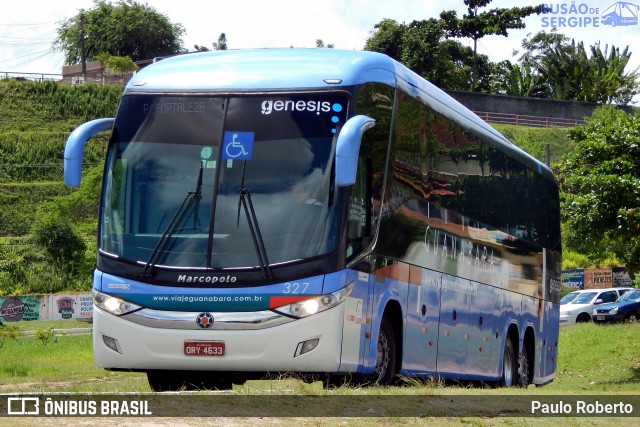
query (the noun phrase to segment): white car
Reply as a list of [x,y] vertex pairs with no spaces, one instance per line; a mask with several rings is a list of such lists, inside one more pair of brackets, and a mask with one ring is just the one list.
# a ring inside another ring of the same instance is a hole
[[589,289],[572,292],[563,298],[564,303],[561,302],[560,311],[560,326],[583,322],[587,322],[591,321],[591,314],[595,306],[600,304],[614,302],[622,295],[631,288],[610,288],[606,289]]

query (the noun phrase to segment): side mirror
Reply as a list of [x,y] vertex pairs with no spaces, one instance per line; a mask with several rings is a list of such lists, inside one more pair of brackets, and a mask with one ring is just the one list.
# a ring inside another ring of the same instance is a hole
[[362,137],[365,131],[375,126],[375,120],[367,116],[359,115],[349,119],[342,128],[338,136],[335,157],[335,185],[338,187],[346,187],[354,184],[356,180],[356,176],[358,156]]
[[594,303],[596,305],[602,304],[603,302],[603,300],[601,299],[596,299]]
[[80,187],[82,167],[85,142],[98,133],[112,129],[115,118],[103,118],[84,123],[74,130],[69,136],[65,145],[64,158],[64,184],[71,187]]

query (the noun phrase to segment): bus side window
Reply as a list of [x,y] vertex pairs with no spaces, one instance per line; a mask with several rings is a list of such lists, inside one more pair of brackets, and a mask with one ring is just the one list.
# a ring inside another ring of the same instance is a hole
[[371,159],[360,157],[358,160],[358,165],[356,181],[352,188],[349,202],[347,223],[347,260],[350,260],[367,246],[369,242],[371,226]]

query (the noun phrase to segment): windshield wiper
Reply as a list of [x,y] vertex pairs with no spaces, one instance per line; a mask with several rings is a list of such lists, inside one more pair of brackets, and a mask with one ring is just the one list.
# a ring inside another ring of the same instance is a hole
[[198,211],[200,200],[202,197],[201,193],[203,169],[202,163],[199,172],[195,191],[189,191],[177,211],[176,211],[161,237],[155,246],[149,259],[146,263],[141,273],[142,277],[147,278],[151,277],[161,253],[166,247],[172,236],[175,232],[178,226],[192,205],[195,205],[194,214],[194,229],[196,228],[198,220]]
[[243,165],[241,181],[239,192],[237,227],[239,227],[241,206],[243,207],[247,218],[248,224],[260,266],[266,278],[269,280],[273,278],[272,271],[268,259],[266,249],[264,244],[251,198],[251,190],[245,187],[245,176],[246,160],[244,160]]

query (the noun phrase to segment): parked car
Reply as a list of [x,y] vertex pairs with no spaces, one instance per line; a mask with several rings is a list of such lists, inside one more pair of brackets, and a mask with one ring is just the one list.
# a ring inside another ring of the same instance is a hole
[[576,297],[580,295],[581,291],[579,289],[578,291],[574,291],[570,292],[562,297],[560,301],[560,304],[567,304],[574,300]]
[[609,288],[607,289],[591,289],[576,291],[578,295],[568,303],[560,305],[560,326],[565,325],[592,321],[591,314],[596,306],[601,304],[614,302],[626,292],[634,288]]
[[635,289],[627,292],[614,303],[603,304],[595,307],[592,313],[593,322],[598,323],[621,322],[623,321],[634,322],[640,321],[640,289]]

